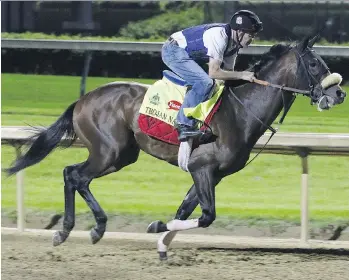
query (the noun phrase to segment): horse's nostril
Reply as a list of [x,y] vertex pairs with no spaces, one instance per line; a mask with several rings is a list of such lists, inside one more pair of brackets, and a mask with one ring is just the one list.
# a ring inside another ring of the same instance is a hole
[[337,97],[342,98],[346,97],[346,93],[344,91],[338,90],[336,92]]

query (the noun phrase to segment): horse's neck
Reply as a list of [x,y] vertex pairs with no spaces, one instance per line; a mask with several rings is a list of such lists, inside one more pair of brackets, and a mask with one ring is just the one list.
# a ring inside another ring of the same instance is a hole
[[[243,130],[245,133],[245,141],[249,143],[253,146],[264,133],[267,129],[266,125],[271,125],[280,113],[283,108],[282,92],[278,89],[270,87],[267,87],[256,84],[246,84],[236,89],[236,94],[244,104],[245,110],[244,108],[245,113],[242,117],[245,119],[241,123],[246,126]],[[274,66],[269,72],[263,72],[259,78],[275,84],[282,85],[286,83],[286,77],[278,73],[277,67]],[[291,95],[286,94],[285,102],[288,103],[290,99]],[[253,114],[258,117],[265,125],[263,125],[253,116]],[[241,106],[241,104],[234,104],[235,109],[237,106]],[[234,103],[238,103],[236,99]],[[241,112],[241,108],[237,111]]]

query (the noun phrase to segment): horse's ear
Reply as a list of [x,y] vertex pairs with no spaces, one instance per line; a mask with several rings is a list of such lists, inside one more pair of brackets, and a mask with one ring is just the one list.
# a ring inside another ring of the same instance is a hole
[[320,33],[316,34],[313,38],[309,40],[309,41],[308,45],[311,49],[315,43],[320,39],[320,34],[318,34]]
[[297,44],[297,48],[300,53],[302,53],[308,46],[310,38],[310,36],[308,36],[304,38],[301,42]]

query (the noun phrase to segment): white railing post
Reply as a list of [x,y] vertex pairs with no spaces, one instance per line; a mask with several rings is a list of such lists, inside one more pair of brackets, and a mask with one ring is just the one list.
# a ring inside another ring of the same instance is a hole
[[302,244],[306,243],[308,242],[309,234],[309,207],[308,203],[309,199],[308,180],[308,166],[307,157],[303,157],[302,160],[302,166],[303,168],[301,182],[301,238],[300,240]]
[[[17,172],[16,176],[17,194],[17,227],[18,231],[23,232],[25,228],[25,217],[24,196],[24,170],[20,170],[22,171]],[[18,160],[21,156],[21,149],[20,145],[16,144],[18,145],[14,145],[16,149],[16,154]]]
[[24,200],[24,185],[23,187],[24,179],[24,171],[22,170],[16,174],[17,188],[17,227],[18,231],[23,232],[25,228],[25,219]]
[[310,151],[306,148],[297,148],[296,150],[298,154],[301,158],[302,165],[301,184],[301,201],[300,205],[301,211],[301,227],[300,242],[303,246],[304,245],[308,243],[309,235],[309,208],[308,203],[309,199],[308,180],[308,159],[307,157]]

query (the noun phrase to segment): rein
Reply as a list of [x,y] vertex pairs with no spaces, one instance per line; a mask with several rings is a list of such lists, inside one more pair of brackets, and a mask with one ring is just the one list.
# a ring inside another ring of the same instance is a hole
[[311,91],[307,90],[302,90],[290,87],[283,86],[267,82],[268,81],[260,80],[255,78],[252,82],[255,83],[265,86],[267,86],[280,89],[281,90],[290,91],[295,93],[299,93],[305,95],[310,95]]
[[[245,164],[244,168],[252,162],[265,148],[271,139],[275,134],[278,130],[278,128],[275,129],[271,126],[266,124],[244,105],[242,101],[237,97],[230,87],[229,90],[237,101],[247,110],[254,116],[256,120],[258,120],[261,124],[272,132],[272,133],[267,141],[258,153],[246,164]],[[281,90],[288,91],[305,95],[309,96],[312,92],[308,90],[302,90],[290,87],[283,86],[267,82],[268,81],[261,80],[254,78],[252,82],[261,85],[276,88]],[[295,95],[288,106],[286,107],[284,103],[284,110],[283,115],[280,120],[279,123],[281,125],[296,97],[296,95]]]
[[[260,85],[280,89],[281,91],[286,91],[291,92],[294,94],[292,99],[290,103],[286,106],[284,98],[284,93],[282,92],[282,96],[283,104],[284,108],[282,117],[280,118],[279,125],[281,125],[289,110],[296,98],[297,94],[301,94],[304,96],[309,96],[312,100],[312,95],[315,88],[314,83],[311,83],[315,81],[319,85],[319,81],[308,71],[303,59],[304,54],[300,54],[297,50],[296,52],[298,55],[298,61],[302,66],[306,73],[306,77],[308,81],[310,90],[303,90],[282,85],[275,84],[262,80],[254,78],[252,82]],[[266,128],[270,130],[272,133],[268,140],[262,148],[244,167],[245,167],[249,164],[264,150],[266,146],[279,128],[275,129],[274,128],[266,124],[244,105],[243,103],[229,87],[229,90],[237,101],[243,106],[246,111],[247,111]],[[328,71],[328,68],[321,58],[321,57],[317,56],[317,58]],[[311,51],[308,46],[307,51]],[[321,90],[321,96],[323,93]]]

